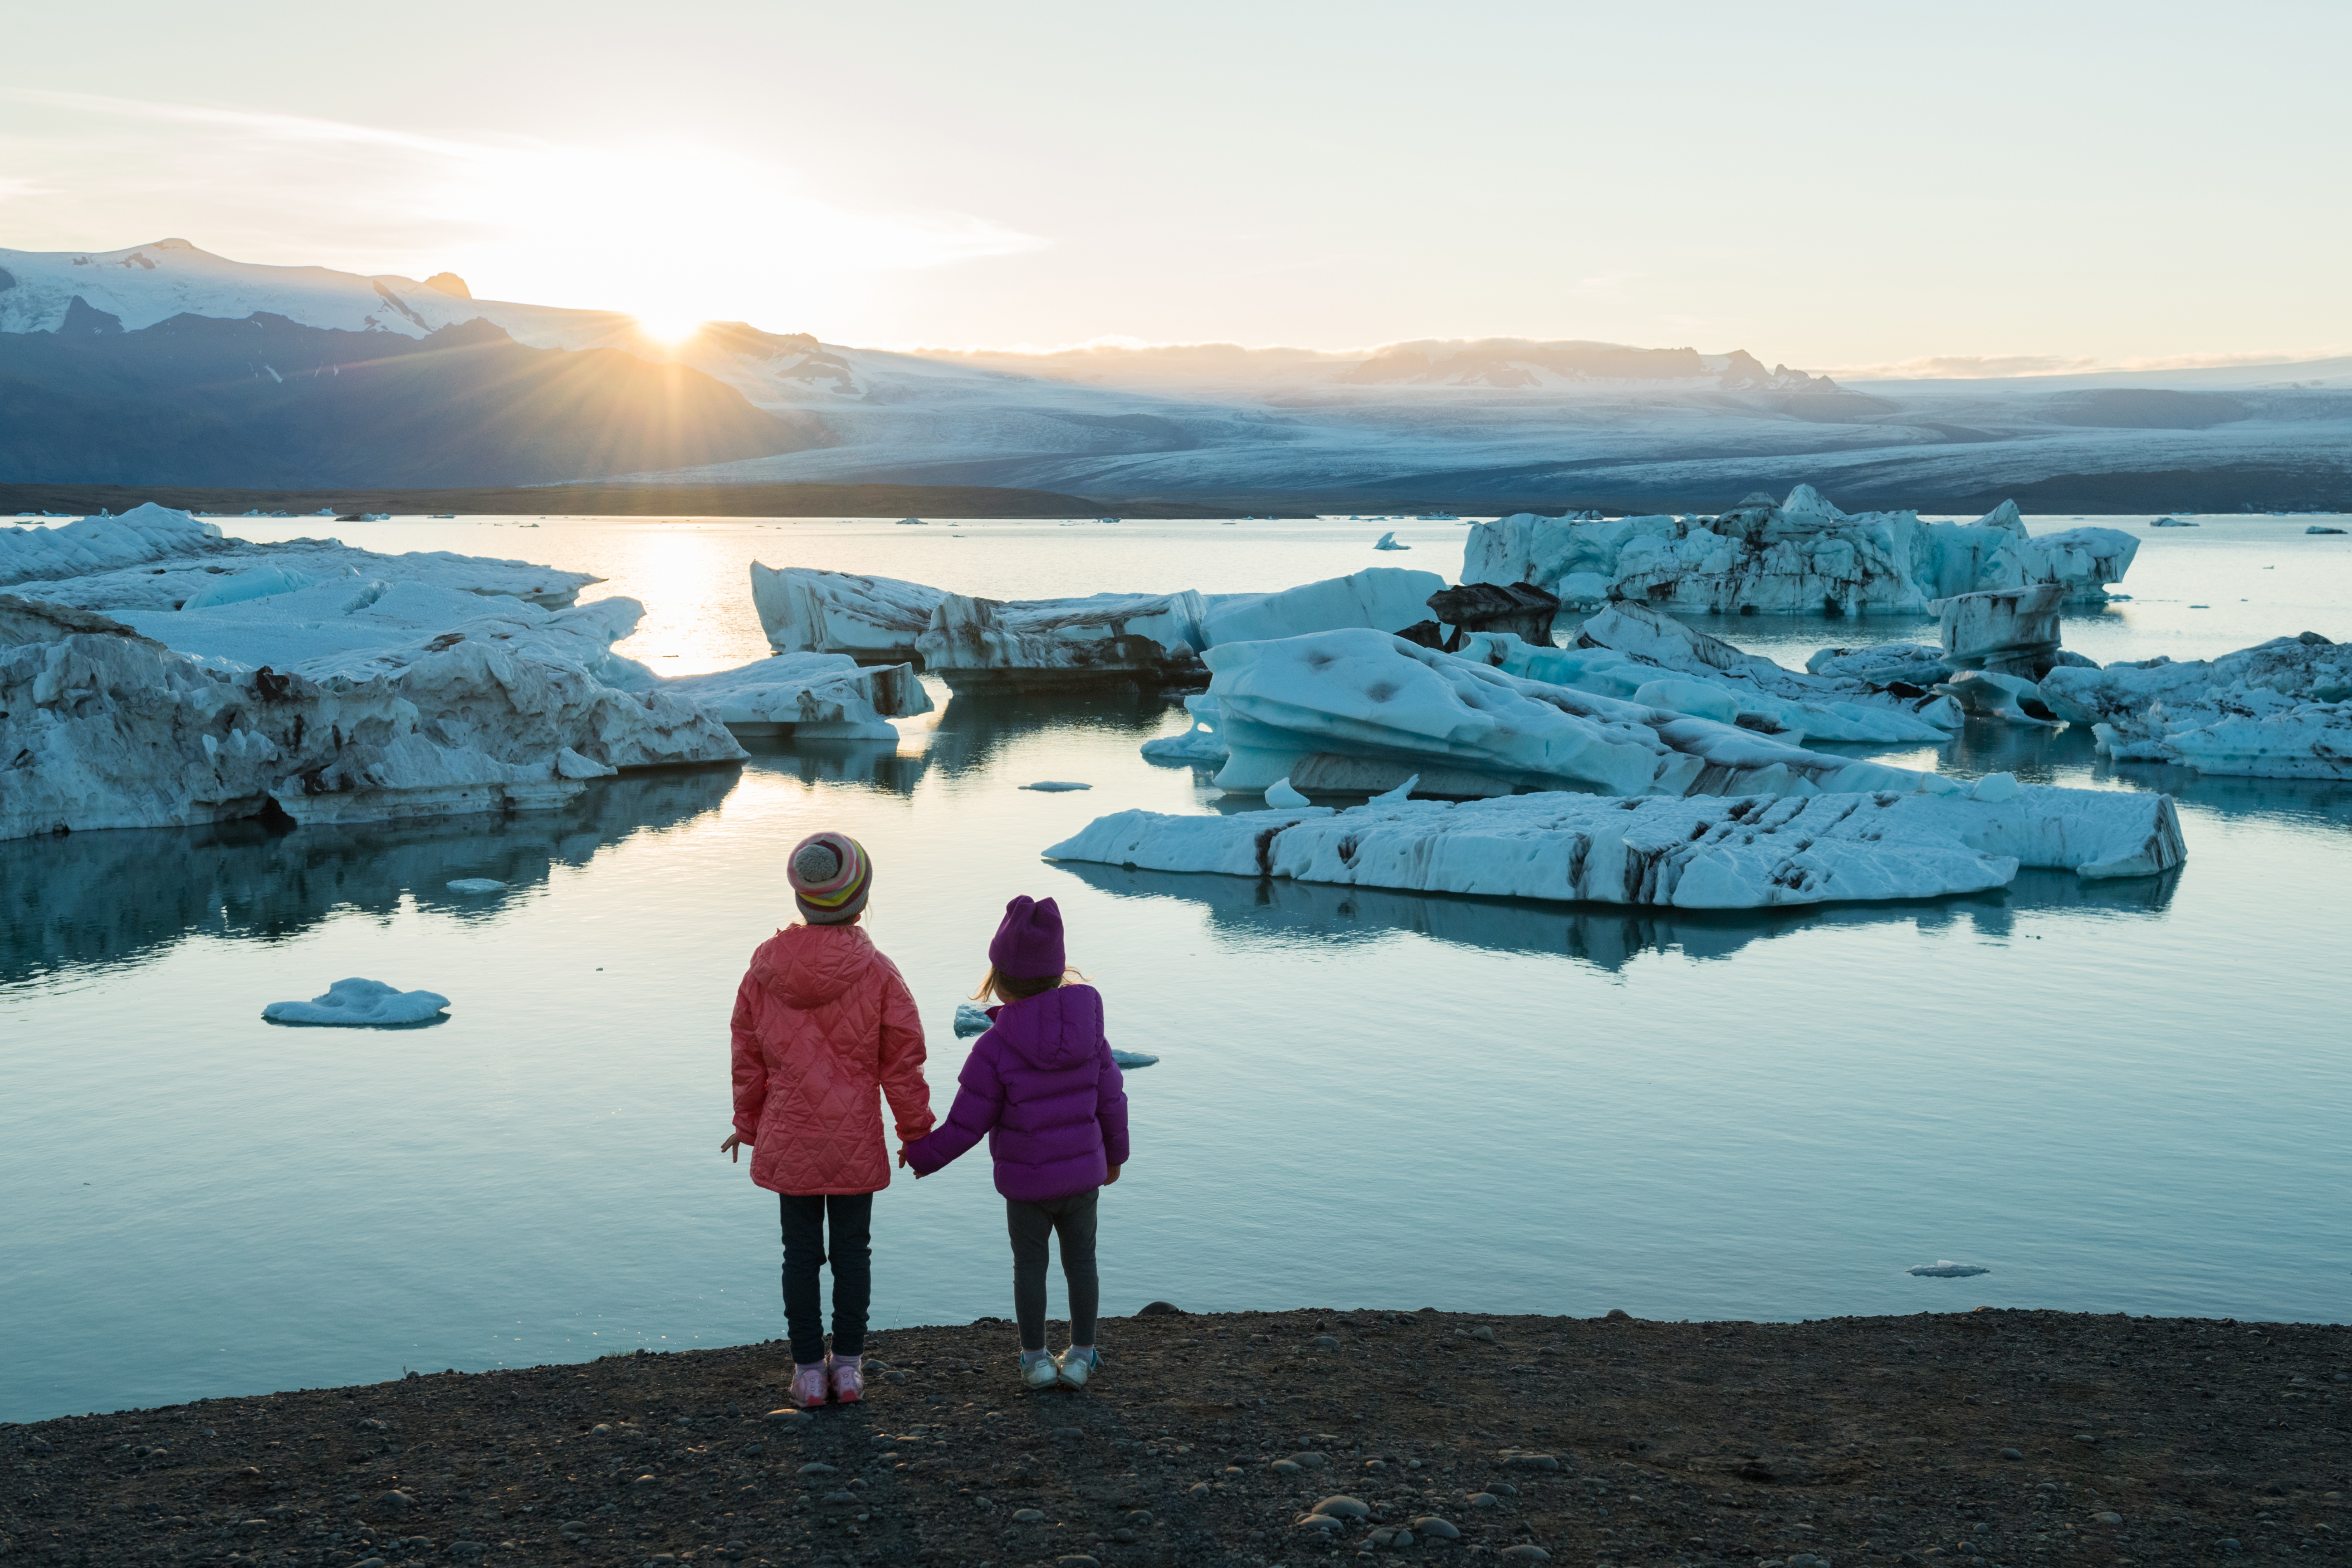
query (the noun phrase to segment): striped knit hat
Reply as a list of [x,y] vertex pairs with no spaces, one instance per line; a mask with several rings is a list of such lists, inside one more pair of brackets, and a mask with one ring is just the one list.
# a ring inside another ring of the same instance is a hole
[[788,863],[788,877],[799,912],[810,924],[839,924],[854,920],[866,906],[872,881],[872,862],[860,844],[845,835],[826,830],[811,836],[795,846]]

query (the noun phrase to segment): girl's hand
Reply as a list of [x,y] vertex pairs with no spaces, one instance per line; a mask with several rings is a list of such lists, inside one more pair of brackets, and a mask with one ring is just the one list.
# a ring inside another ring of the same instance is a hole
[[1105,1185],[1113,1184],[1118,1181],[1122,1167],[1118,1164],[1108,1164],[1104,1183]]
[[730,1163],[740,1162],[737,1151],[740,1148],[752,1146],[739,1134],[731,1134],[720,1146],[720,1152],[730,1154]]

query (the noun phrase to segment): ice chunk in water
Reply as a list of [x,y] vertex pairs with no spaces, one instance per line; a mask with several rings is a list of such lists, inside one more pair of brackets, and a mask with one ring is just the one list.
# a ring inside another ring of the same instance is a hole
[[1911,1276],[1932,1278],[1962,1278],[1977,1276],[1990,1272],[1986,1267],[1954,1262],[1950,1260],[1940,1260],[1936,1263],[1915,1266],[1905,1271]]
[[1292,786],[1288,777],[1285,776],[1266,787],[1264,794],[1268,805],[1286,808],[1304,807],[1309,804],[1307,797]]
[[1046,793],[1056,793],[1091,790],[1091,784],[1076,782],[1047,780],[1022,785],[1020,789]]
[[397,1026],[439,1021],[451,1004],[447,997],[424,990],[404,992],[383,983],[354,976],[333,983],[326,994],[310,1000],[271,1003],[263,1009],[264,1019],[283,1024],[362,1027]]
[[992,1026],[992,1020],[984,1009],[974,1002],[965,1001],[958,1003],[954,1019],[954,1032],[959,1038],[974,1037],[986,1032]]
[[1115,1064],[1123,1069],[1132,1069],[1154,1065],[1160,1059],[1158,1056],[1147,1053],[1126,1051],[1114,1048],[1111,1052]]
[[452,880],[445,884],[449,890],[467,895],[485,895],[503,891],[509,886],[504,881],[484,878],[468,878]]

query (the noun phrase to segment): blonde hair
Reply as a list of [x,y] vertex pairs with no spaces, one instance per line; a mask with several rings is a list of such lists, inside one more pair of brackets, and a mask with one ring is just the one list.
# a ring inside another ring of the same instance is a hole
[[1031,997],[1074,981],[1085,984],[1087,978],[1074,966],[1067,966],[1061,973],[1042,977],[1018,977],[1005,974],[992,964],[971,999],[982,1002],[992,997],[1001,1005]]

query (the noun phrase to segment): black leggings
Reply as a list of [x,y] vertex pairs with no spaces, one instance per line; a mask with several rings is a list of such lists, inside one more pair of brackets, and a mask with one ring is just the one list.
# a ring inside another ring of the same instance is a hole
[[1099,1285],[1096,1258],[1098,1188],[1036,1204],[1007,1199],[1008,1228],[1014,1258],[1014,1295],[1021,1346],[1024,1352],[1045,1349],[1046,1275],[1049,1234],[1058,1235],[1062,1266],[1069,1297],[1071,1345],[1093,1346],[1099,1304]]
[[[793,1195],[779,1194],[782,1247],[782,1289],[793,1361],[805,1365],[824,1360],[825,1348],[819,1269],[830,1260],[834,1278],[833,1352],[843,1356],[862,1354],[871,1295],[870,1228],[873,1194]],[[826,1237],[828,1217],[831,1245],[829,1260]]]

